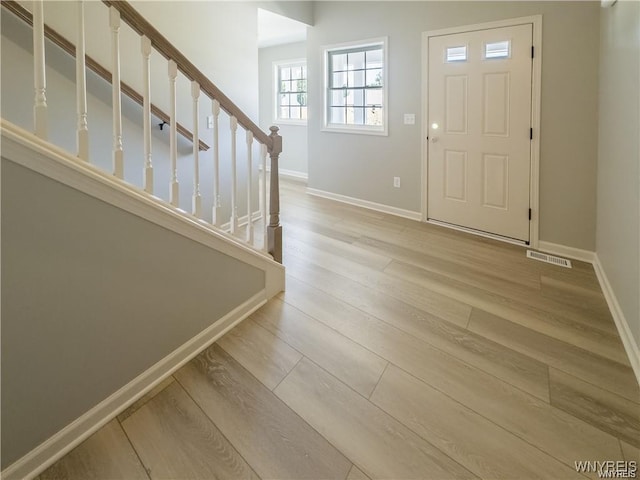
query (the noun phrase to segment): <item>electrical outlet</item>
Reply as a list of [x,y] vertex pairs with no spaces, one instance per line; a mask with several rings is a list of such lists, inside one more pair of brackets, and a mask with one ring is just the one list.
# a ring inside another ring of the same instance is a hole
[[206,128],[209,129],[213,129],[213,116],[211,115],[206,117]]
[[400,179],[400,177],[394,177],[393,182],[393,186],[396,188],[400,188],[401,184]]

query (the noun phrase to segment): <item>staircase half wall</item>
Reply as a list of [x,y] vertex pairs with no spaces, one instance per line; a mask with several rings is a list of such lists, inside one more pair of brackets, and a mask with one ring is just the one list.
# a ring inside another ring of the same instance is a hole
[[3,121],[1,178],[2,342],[1,374],[2,382],[2,478],[29,478],[53,462],[284,288],[284,269],[272,259],[212,230],[203,222],[169,208],[163,202],[121,182],[24,131]]

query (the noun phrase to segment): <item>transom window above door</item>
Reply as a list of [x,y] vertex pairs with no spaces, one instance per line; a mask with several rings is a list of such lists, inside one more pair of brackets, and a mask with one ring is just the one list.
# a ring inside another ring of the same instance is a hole
[[386,38],[373,41],[325,48],[325,117],[324,130],[352,133],[365,133],[383,135],[387,135],[387,116],[386,45]]

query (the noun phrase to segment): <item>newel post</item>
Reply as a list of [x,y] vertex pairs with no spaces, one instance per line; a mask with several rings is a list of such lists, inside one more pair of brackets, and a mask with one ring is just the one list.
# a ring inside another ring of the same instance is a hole
[[279,217],[280,212],[279,199],[279,170],[278,165],[279,155],[282,151],[282,138],[278,133],[279,128],[275,126],[270,127],[271,134],[270,135],[271,143],[268,149],[271,161],[270,178],[270,194],[269,217],[269,224],[267,228],[268,240],[268,252],[277,262],[282,263],[282,228]]

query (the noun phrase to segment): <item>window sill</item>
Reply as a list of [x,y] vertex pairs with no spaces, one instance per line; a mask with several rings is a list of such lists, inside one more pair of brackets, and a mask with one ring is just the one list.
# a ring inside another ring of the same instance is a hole
[[374,127],[357,126],[353,125],[346,126],[338,125],[326,125],[320,130],[324,132],[335,133],[358,134],[370,135],[383,136],[388,136],[388,132],[386,128]]

